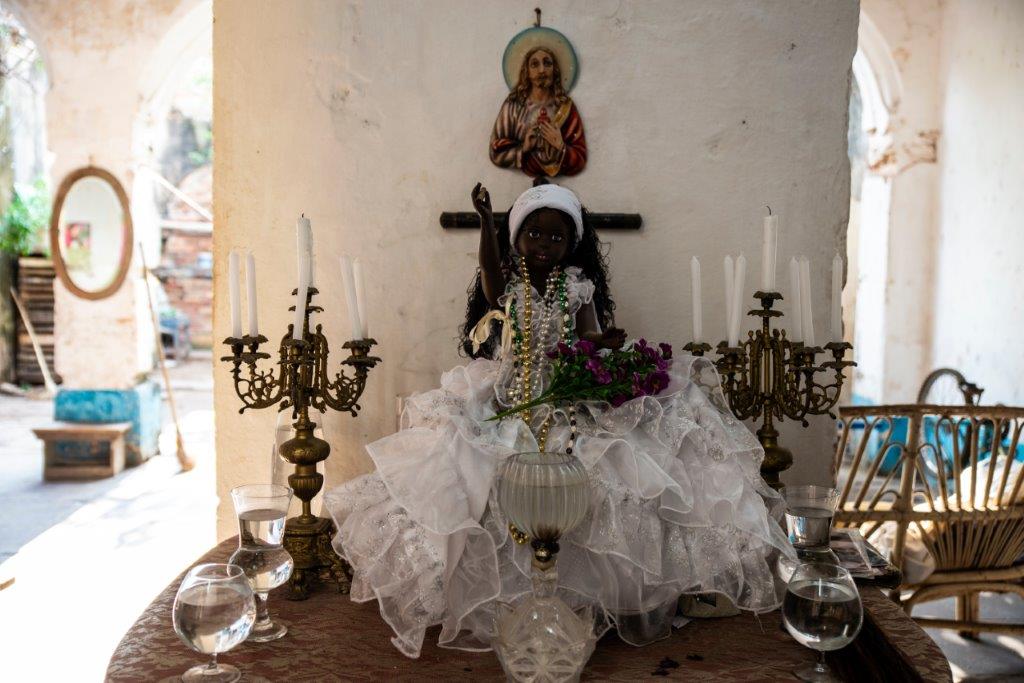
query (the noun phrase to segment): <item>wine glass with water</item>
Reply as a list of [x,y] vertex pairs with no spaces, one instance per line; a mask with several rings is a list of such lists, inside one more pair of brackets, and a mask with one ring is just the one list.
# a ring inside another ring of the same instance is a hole
[[820,652],[816,664],[794,672],[797,677],[805,681],[836,681],[825,663],[824,652],[844,648],[855,638],[861,627],[863,615],[859,592],[849,572],[840,566],[827,563],[806,563],[798,566],[789,581],[783,604],[783,621],[786,629],[799,643]]
[[256,642],[265,642],[278,639],[287,634],[287,626],[270,620],[267,602],[269,591],[283,584],[291,575],[294,564],[293,559],[282,545],[286,517],[292,493],[288,487],[272,484],[254,484],[235,487],[231,492],[239,524],[239,547],[232,555],[229,561],[242,568],[255,595],[257,617],[248,640]]
[[228,564],[201,564],[189,571],[180,585],[173,606],[173,623],[175,631],[185,644],[198,652],[211,655],[211,662],[192,667],[181,676],[186,683],[197,681],[225,683],[238,680],[242,673],[235,667],[217,662],[217,655],[233,648],[247,638],[256,619],[256,609],[253,592],[241,568]]

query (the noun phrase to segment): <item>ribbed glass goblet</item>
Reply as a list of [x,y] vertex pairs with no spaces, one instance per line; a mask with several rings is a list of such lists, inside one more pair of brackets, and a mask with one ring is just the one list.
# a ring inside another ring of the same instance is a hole
[[584,518],[588,510],[590,491],[588,475],[583,465],[575,456],[558,453],[523,452],[510,456],[501,469],[498,487],[498,503],[510,523],[530,537],[533,550],[532,592],[513,609],[507,605],[499,605],[494,649],[509,680],[542,683],[561,681],[577,681],[596,644],[593,613],[589,607],[577,614],[556,595],[557,573],[554,567],[560,537],[575,528]]

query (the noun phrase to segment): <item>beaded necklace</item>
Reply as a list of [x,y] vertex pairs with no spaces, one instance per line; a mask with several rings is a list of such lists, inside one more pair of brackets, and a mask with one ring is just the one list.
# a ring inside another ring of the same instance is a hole
[[[540,305],[540,328],[535,338],[533,327],[534,314],[532,288],[525,258],[519,257],[519,278],[522,284],[523,326],[519,327],[517,303],[519,299],[517,288],[513,285],[509,312],[513,327],[513,349],[515,356],[515,378],[509,389],[508,398],[513,405],[527,402],[540,395],[543,389],[543,377],[549,360],[545,354],[559,342],[571,342],[574,338],[574,321],[569,312],[565,273],[557,265],[548,276]],[[550,413],[541,426],[537,439],[540,452],[545,451],[551,419]],[[576,436],[575,407],[570,405],[569,411],[571,435],[567,453],[571,454]],[[529,425],[532,413],[529,409],[519,415]],[[552,322],[556,331],[552,339]],[[560,315],[562,321],[557,321],[555,315]]]

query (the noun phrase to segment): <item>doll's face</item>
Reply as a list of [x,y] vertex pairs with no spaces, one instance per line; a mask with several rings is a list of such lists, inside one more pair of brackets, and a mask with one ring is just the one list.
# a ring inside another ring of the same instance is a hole
[[568,255],[573,227],[571,219],[561,211],[544,207],[527,216],[517,234],[516,243],[516,251],[525,258],[528,266],[531,270],[550,271]]

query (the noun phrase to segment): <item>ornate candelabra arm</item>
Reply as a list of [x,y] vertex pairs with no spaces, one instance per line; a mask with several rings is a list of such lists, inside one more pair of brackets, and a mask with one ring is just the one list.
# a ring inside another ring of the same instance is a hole
[[712,346],[710,344],[703,342],[699,343],[691,341],[684,346],[683,350],[688,352],[695,356],[701,357],[712,350]]
[[354,368],[354,376],[348,376],[343,369],[336,374],[334,381],[326,384],[321,394],[325,404],[335,410],[349,413],[356,417],[360,408],[358,400],[364,390],[369,370],[381,362],[380,358],[369,355],[370,348],[376,344],[374,339],[349,340],[342,347],[350,351],[350,356],[341,363]]
[[[269,340],[263,335],[254,336],[246,335],[239,338],[229,337],[222,342],[231,348],[231,355],[222,357],[221,361],[232,363],[232,375],[236,394],[243,404],[239,411],[241,413],[250,408],[262,409],[276,404],[280,399],[281,389],[285,382],[284,374],[279,371],[276,379],[273,372],[260,370],[257,366],[259,361],[270,358],[269,354],[258,351],[259,346]],[[244,362],[248,369],[247,376],[243,376],[241,367]]]
[[775,301],[783,300],[783,296],[778,292],[766,292],[759,290],[754,293],[753,297],[761,302],[762,308],[749,311],[748,315],[760,317],[783,317],[782,311],[773,310],[773,305]]
[[737,418],[741,420],[748,419],[759,409],[757,403],[757,392],[750,385],[750,358],[747,351],[750,340],[736,347],[729,347],[725,341],[719,343],[716,351],[721,357],[714,363],[722,379],[723,392],[727,399],[730,409]]
[[815,404],[812,410],[813,414],[827,414],[834,418],[836,417],[831,410],[839,400],[845,379],[844,368],[855,366],[856,362],[844,360],[846,350],[852,349],[852,345],[847,342],[831,342],[825,345],[825,349],[832,353],[833,360],[824,362],[820,366],[822,370],[831,370],[833,374],[833,381],[826,385],[817,385],[815,395]]

